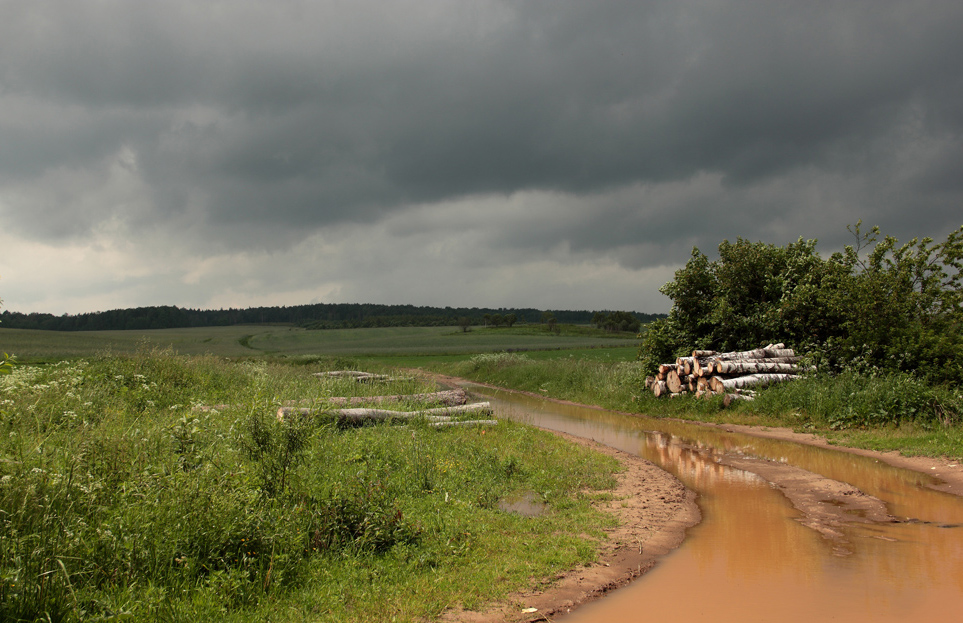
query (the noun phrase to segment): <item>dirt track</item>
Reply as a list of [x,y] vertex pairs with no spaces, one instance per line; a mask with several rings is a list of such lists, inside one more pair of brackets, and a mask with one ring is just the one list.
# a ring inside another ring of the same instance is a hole
[[[482,612],[450,610],[441,620],[456,623],[483,623],[552,620],[579,605],[592,601],[640,576],[654,566],[657,560],[682,543],[687,528],[699,523],[700,515],[694,494],[672,476],[647,460],[586,440],[555,432],[568,439],[618,458],[625,467],[614,495],[615,500],[601,508],[618,516],[620,526],[610,534],[597,563],[558,576],[550,589],[538,592],[520,592]],[[805,516],[800,520],[830,540],[844,553],[846,544],[838,539],[838,526],[854,516],[846,510],[860,509],[865,521],[888,522],[893,520],[881,502],[844,483],[827,479],[798,468],[761,459],[730,458],[722,461],[732,467],[756,473],[777,486]],[[817,435],[794,433],[791,429],[737,425],[700,424],[755,436],[787,440],[872,457],[881,462],[931,475],[943,480],[944,484],[933,485],[932,489],[963,496],[963,464],[940,459],[903,456],[895,452],[886,453],[833,446]],[[441,383],[456,385],[462,380],[445,377],[436,379]]]

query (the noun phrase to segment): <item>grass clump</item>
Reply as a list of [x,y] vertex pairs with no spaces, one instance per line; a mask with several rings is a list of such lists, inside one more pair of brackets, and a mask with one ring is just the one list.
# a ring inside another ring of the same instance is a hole
[[[424,620],[459,602],[471,608],[538,578],[592,559],[607,519],[592,509],[583,491],[611,487],[614,462],[526,426],[504,422],[490,429],[435,430],[417,421],[404,428],[379,425],[346,430],[323,416],[278,421],[274,414],[280,402],[368,392],[411,393],[428,389],[409,379],[374,388],[348,381],[312,378],[317,362],[299,365],[178,356],[169,351],[146,351],[127,356],[107,356],[50,365],[22,365],[0,379],[0,619],[7,621],[76,621],[93,619],[258,621],[263,620]],[[533,493],[550,506],[547,514],[529,519],[498,510],[498,501],[519,492]],[[199,405],[222,405],[219,409],[196,410]]]

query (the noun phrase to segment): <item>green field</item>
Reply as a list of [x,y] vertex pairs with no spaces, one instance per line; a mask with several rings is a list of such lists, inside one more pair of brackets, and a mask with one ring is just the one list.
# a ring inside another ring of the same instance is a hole
[[[175,355],[169,348],[34,365],[24,363],[0,379],[0,621],[195,621],[250,622],[433,621],[454,604],[473,609],[567,569],[593,562],[613,519],[592,507],[592,500],[609,498],[616,461],[526,425],[504,420],[495,425],[435,428],[424,418],[354,427],[327,410],[279,420],[276,409],[285,399],[317,405],[332,396],[417,394],[435,389],[431,383],[404,377],[381,385],[311,375],[338,359],[316,361]],[[533,517],[511,512],[510,502],[525,497],[542,506]],[[427,403],[401,399],[388,408],[418,409]]]
[[181,354],[208,354],[232,357],[263,356],[302,356],[311,355],[386,359],[425,356],[452,356],[462,360],[464,355],[511,350],[556,352],[589,349],[602,349],[594,357],[610,358],[617,349],[620,357],[636,348],[636,337],[631,334],[613,334],[584,327],[564,326],[558,336],[538,326],[493,329],[477,328],[465,333],[456,327],[404,327],[324,330],[314,331],[295,327],[271,325],[238,325],[240,326],[131,331],[58,332],[0,328],[0,351],[15,354],[21,362],[40,362],[91,356],[101,353],[130,354],[148,347],[169,348]]

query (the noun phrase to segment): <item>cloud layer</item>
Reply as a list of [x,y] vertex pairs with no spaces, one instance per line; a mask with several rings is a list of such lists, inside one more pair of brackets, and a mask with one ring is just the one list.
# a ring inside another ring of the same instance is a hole
[[815,236],[827,251],[846,242],[846,224],[861,219],[901,238],[944,235],[961,224],[963,189],[963,6],[958,2],[754,2],[402,1],[58,2],[0,3],[0,293],[8,309],[62,313],[153,304],[208,307],[319,302],[364,302],[666,311],[669,302],[657,292],[695,245],[709,252],[723,239],[739,236],[778,243]]

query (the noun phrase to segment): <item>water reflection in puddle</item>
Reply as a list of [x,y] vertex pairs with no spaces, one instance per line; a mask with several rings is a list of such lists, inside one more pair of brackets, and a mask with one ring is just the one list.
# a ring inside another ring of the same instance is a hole
[[[643,457],[658,464],[698,493],[704,521],[690,531],[684,544],[640,580],[566,616],[565,621],[800,621],[924,621],[954,618],[963,610],[963,528],[939,527],[963,524],[963,499],[923,488],[935,480],[928,475],[895,468],[866,457],[778,440],[764,439],[680,422],[639,418],[472,387],[492,400],[499,414],[597,441]],[[918,521],[892,524],[854,524],[843,529],[852,546],[850,556],[835,556],[832,545],[819,534],[795,520],[800,516],[780,491],[758,475],[718,464],[725,452],[779,460],[851,485],[883,500],[893,515]]]
[[529,517],[533,517],[543,514],[546,509],[545,503],[533,492],[527,492],[501,500],[498,504],[498,508],[503,511]]

